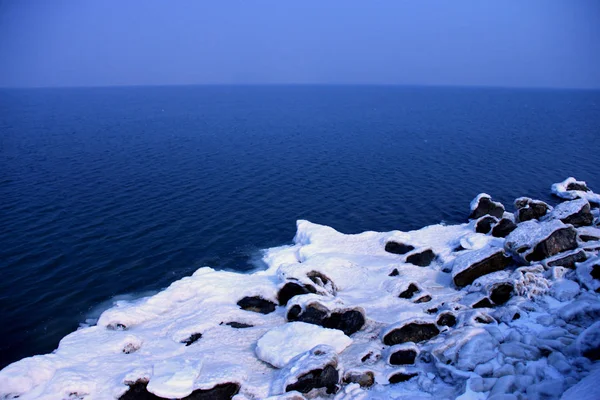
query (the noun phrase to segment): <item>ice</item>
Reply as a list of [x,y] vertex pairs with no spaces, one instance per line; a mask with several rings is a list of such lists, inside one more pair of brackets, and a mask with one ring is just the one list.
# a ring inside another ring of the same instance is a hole
[[314,325],[301,322],[292,322],[273,329],[269,331],[258,340],[256,348],[256,354],[262,360],[278,368],[282,368],[288,364],[293,358],[309,350],[318,345],[328,345],[335,349],[338,353],[342,351],[352,343],[351,339],[338,330],[324,328]]
[[[299,392],[284,393],[299,382],[314,374],[328,381],[324,387],[305,394],[308,399],[357,399],[556,398],[577,393],[588,384],[585,377],[589,370],[596,371],[600,307],[600,263],[597,226],[577,228],[576,251],[584,251],[589,260],[575,263],[575,269],[547,265],[549,261],[572,253],[561,249],[559,255],[531,261],[505,257],[524,247],[527,253],[558,229],[575,229],[555,219],[546,218],[542,221],[523,221],[506,239],[475,233],[473,223],[450,225],[438,224],[407,232],[398,231],[343,234],[331,228],[300,219],[293,244],[263,251],[264,270],[246,274],[203,268],[152,296],[118,302],[99,316],[97,325],[84,327],[64,337],[55,353],[23,359],[0,370],[0,399],[119,398],[138,382],[150,393],[163,398],[180,398],[227,383],[239,385],[240,391],[235,399],[263,399],[296,400],[304,398]],[[329,319],[322,325],[339,327],[340,313],[353,309],[364,315],[364,324],[346,335],[340,330],[288,320],[288,313],[299,308],[303,312],[325,313]],[[286,306],[279,305],[279,290],[289,282],[312,289],[307,293],[290,298]],[[406,262],[408,255],[430,248],[437,256],[429,266],[421,267]],[[243,309],[237,303],[246,296],[272,302],[268,315],[251,308]],[[458,274],[496,254],[495,262],[470,271],[469,282],[458,287],[453,280]],[[371,373],[375,383],[368,388],[344,379],[348,373]],[[408,254],[394,254],[385,250],[386,243],[392,240],[415,247]],[[495,301],[475,310],[473,304],[486,297]],[[506,285],[507,293],[494,292],[500,285]],[[589,201],[590,192],[584,192],[581,202]],[[559,213],[573,205],[557,206]],[[398,354],[391,363],[391,354],[402,351],[408,354]]]

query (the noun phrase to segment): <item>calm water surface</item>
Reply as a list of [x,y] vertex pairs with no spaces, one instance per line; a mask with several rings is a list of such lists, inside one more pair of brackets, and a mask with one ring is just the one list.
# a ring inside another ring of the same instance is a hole
[[524,194],[550,201],[549,185],[572,174],[600,192],[600,91],[571,91],[384,87],[214,87],[2,90],[0,98],[0,367],[25,356],[53,351],[62,337],[78,327],[98,305],[118,295],[157,291],[202,266],[248,271],[254,267],[260,249],[292,242],[296,219],[307,219],[349,233],[371,230],[413,229],[443,220],[450,223],[465,221],[470,200],[482,190],[511,206],[513,199]]

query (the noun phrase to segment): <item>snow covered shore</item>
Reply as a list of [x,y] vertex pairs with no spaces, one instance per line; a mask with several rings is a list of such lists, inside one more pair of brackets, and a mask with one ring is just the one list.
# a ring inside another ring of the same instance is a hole
[[367,232],[350,236],[307,221],[298,221],[293,245],[268,249],[263,257],[269,269],[248,275],[202,268],[156,295],[132,302],[121,302],[101,315],[96,326],[82,328],[63,338],[55,353],[22,359],[0,371],[0,399],[43,399],[303,399],[313,398],[336,399],[598,399],[600,391],[594,377],[600,376],[600,198],[583,183],[571,178],[551,186],[553,192],[564,201],[554,207],[529,197],[516,199],[514,214],[484,193],[472,201],[469,222],[461,225],[431,225],[415,231]]

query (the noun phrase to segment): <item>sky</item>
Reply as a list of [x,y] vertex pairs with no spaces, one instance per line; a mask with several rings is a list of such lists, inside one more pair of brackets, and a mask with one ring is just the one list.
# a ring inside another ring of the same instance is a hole
[[385,84],[571,88],[600,88],[600,0],[411,0],[211,0],[0,0],[0,87],[111,86],[120,85],[243,84]]

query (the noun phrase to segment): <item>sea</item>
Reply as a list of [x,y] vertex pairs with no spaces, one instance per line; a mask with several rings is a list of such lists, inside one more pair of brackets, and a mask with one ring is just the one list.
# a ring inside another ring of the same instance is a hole
[[484,191],[512,210],[515,197],[527,196],[554,203],[549,186],[572,175],[600,193],[600,91],[576,90],[384,86],[175,86],[167,87],[58,88],[46,89],[0,89],[0,368],[22,358],[55,350],[61,338],[85,324],[93,324],[100,312],[116,302],[151,295],[202,267],[248,272],[261,268],[262,249],[292,243],[298,218],[328,225],[344,233],[417,229],[430,224],[467,222],[471,198]]

